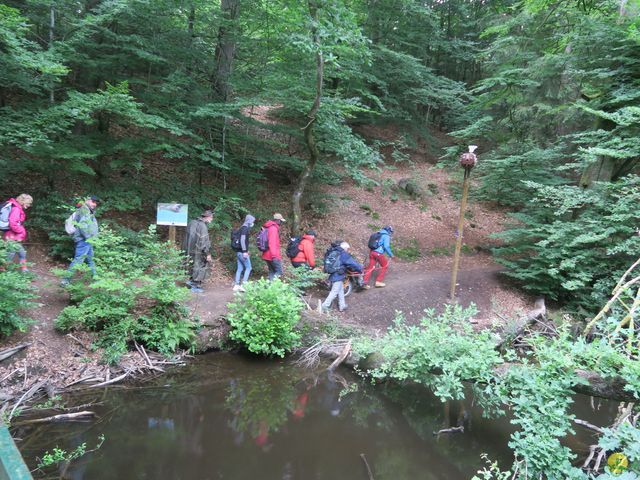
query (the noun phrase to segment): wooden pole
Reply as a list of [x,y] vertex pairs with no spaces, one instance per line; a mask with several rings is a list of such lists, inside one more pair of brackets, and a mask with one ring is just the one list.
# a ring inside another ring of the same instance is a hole
[[176,238],[176,228],[174,225],[170,225],[169,228],[169,241],[173,244],[175,244]]
[[469,168],[465,168],[462,197],[461,201],[459,222],[458,224],[456,244],[454,256],[454,261],[451,281],[450,296],[451,301],[455,300],[455,294],[458,270],[463,237],[464,219],[464,213],[465,213],[468,195],[470,170]]

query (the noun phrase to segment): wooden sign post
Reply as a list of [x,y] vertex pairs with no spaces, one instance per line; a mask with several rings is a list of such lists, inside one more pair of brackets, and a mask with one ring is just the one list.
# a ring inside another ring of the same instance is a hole
[[460,213],[458,225],[453,267],[450,291],[450,301],[455,300],[455,295],[458,271],[463,238],[464,220],[464,216],[468,197],[470,172],[477,162],[477,157],[473,152],[477,147],[473,145],[469,147],[469,152],[462,154],[460,158],[460,163],[464,170],[463,188],[460,209]]

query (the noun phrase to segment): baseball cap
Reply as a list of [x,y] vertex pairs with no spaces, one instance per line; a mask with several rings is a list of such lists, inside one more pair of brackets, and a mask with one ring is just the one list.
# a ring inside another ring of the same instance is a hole
[[317,235],[316,231],[312,229],[306,231],[306,235],[312,236],[316,237]]
[[94,195],[90,195],[87,199],[95,202],[100,202],[100,200],[98,196]]
[[275,213],[273,216],[273,217],[274,220],[278,220],[284,222],[286,222],[285,218],[279,213]]

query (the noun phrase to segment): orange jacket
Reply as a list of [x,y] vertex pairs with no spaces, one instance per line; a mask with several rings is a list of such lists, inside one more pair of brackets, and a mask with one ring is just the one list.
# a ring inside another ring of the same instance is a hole
[[296,256],[291,259],[292,262],[303,262],[308,263],[309,267],[314,268],[315,264],[314,245],[315,237],[304,234],[299,245],[299,252]]

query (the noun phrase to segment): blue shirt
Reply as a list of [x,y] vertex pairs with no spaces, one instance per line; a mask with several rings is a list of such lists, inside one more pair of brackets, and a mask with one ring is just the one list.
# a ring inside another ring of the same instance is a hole
[[385,230],[381,230],[380,233],[382,234],[380,238],[379,247],[374,250],[376,252],[382,254],[386,253],[390,257],[394,256],[390,246],[390,237],[389,233]]

